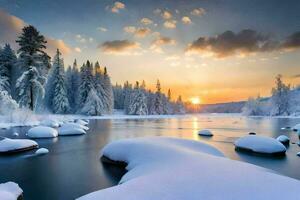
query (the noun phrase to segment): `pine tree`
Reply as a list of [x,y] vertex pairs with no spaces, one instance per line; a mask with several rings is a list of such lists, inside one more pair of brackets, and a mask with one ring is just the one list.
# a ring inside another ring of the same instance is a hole
[[154,103],[151,109],[150,113],[156,115],[158,115],[165,114],[164,109],[163,100],[163,96],[161,92],[161,87],[159,79],[158,81],[157,79],[156,90],[157,88],[154,99]]
[[184,114],[185,112],[185,107],[183,102],[181,96],[178,96],[177,101],[176,99],[175,107],[174,111],[176,111],[173,113],[178,114]]
[[20,47],[18,51],[19,57],[18,64],[21,70],[22,76],[17,80],[18,90],[18,97],[19,101],[22,106],[28,106],[32,110],[36,108],[37,99],[41,98],[40,93],[43,88],[43,85],[45,81],[45,71],[48,71],[50,65],[49,63],[50,57],[44,52],[46,41],[43,35],[39,35],[41,34],[32,26],[30,25],[23,28],[21,34],[16,42],[18,43]]
[[107,68],[105,67],[104,66],[103,80],[101,81],[102,85],[103,88],[105,93],[104,94],[105,98],[104,105],[105,103],[106,112],[107,114],[111,114],[113,111],[114,103],[112,85],[110,79],[110,78],[107,72]]
[[131,101],[129,106],[128,113],[126,114],[133,115],[146,115],[148,114],[147,101],[146,95],[144,93],[141,87],[139,87],[139,82],[136,82],[136,84],[134,90],[131,94]]
[[68,98],[70,106],[70,108],[73,113],[76,112],[78,103],[78,97],[79,99],[78,93],[80,82],[80,76],[78,71],[77,62],[75,58],[73,65],[73,67],[69,66],[66,73],[67,82]]
[[69,110],[69,103],[67,95],[66,83],[64,73],[64,66],[63,59],[59,56],[61,56],[61,54],[57,48],[56,56],[55,54],[53,65],[53,91],[48,91],[51,93],[53,92],[53,97],[51,107],[54,113],[61,114],[67,113]]
[[15,91],[15,81],[14,72],[17,58],[14,52],[11,48],[9,44],[6,44],[3,49],[0,53],[0,90],[5,90],[9,93],[7,94],[11,94],[12,91]]
[[123,105],[125,113],[128,113],[129,112],[129,108],[132,90],[132,85],[128,83],[130,82],[126,81],[124,84],[123,90],[124,100],[124,107]]
[[282,77],[281,75],[277,75],[275,83],[276,85],[274,89],[273,87],[271,92],[272,94],[271,100],[272,104],[272,110],[271,114],[274,115],[289,115],[290,111],[289,94],[290,96],[290,85],[287,85],[282,82]]
[[10,96],[6,90],[2,90],[1,92],[0,90],[0,114],[4,115],[8,115],[7,114],[12,112],[19,107],[18,106],[18,105],[16,101],[12,99],[11,94]]
[[81,67],[80,76],[81,78],[79,90],[79,95],[80,99],[79,102],[79,106],[82,108],[84,105],[88,97],[90,90],[94,88],[94,82],[92,72],[92,67],[90,62],[88,60],[86,64],[85,64]]
[[81,111],[82,113],[83,114],[97,116],[104,114],[103,112],[104,108],[103,102],[101,100],[98,96],[94,88],[92,88],[89,93],[88,96],[88,97]]

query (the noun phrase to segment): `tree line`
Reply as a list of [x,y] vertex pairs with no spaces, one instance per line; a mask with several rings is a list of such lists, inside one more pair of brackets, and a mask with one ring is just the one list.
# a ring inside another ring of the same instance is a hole
[[19,47],[16,54],[8,43],[2,49],[0,46],[0,113],[4,114],[7,111],[19,108],[24,108],[29,109],[35,112],[51,112],[57,114],[77,113],[89,115],[98,115],[111,114],[114,108],[119,109],[124,109],[126,114],[137,115],[160,114],[173,114],[185,112],[183,103],[180,96],[174,103],[171,99],[170,89],[167,96],[161,92],[159,80],[157,83],[156,91],[152,92],[145,87],[145,82],[142,83],[136,82],[134,86],[127,81],[123,86],[117,84],[113,87],[106,67],[101,67],[98,61],[94,64],[87,60],[80,68],[75,60],[72,67],[71,65],[65,70],[64,61],[61,53],[58,48],[52,60],[46,52],[46,38],[34,27],[30,25],[24,27],[16,42]]

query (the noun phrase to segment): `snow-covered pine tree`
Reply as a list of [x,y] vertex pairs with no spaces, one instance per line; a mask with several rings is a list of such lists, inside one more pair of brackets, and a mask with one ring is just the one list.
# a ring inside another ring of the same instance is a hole
[[3,50],[0,51],[0,90],[5,90],[9,93],[7,94],[11,94],[12,91],[15,91],[15,82],[16,82],[14,74],[16,63],[17,58],[14,52],[11,48],[9,44],[6,44],[3,49]]
[[90,90],[94,88],[94,82],[92,72],[92,67],[90,62],[88,60],[85,65],[84,63],[82,67],[81,66],[80,77],[81,77],[79,89],[79,107],[81,108],[84,106],[90,91]]
[[289,100],[290,92],[290,85],[287,85],[283,83],[281,74],[276,76],[276,80],[275,82],[276,86],[274,88],[273,87],[271,92],[272,94],[271,101],[272,105],[272,109],[271,114],[274,115],[289,115],[290,113],[290,104]]
[[44,37],[37,31],[35,27],[30,25],[23,28],[21,34],[16,41],[20,47],[18,50],[19,55],[18,64],[20,68],[22,75],[17,81],[17,86],[19,103],[23,106],[29,107],[33,111],[36,107],[37,103],[37,99],[41,99],[41,92],[43,89],[43,85],[45,81],[45,71],[48,71],[50,65],[49,62],[50,58],[44,50],[47,42]]
[[103,88],[105,93],[104,92],[105,97],[104,100],[105,98],[104,105],[105,103],[106,112],[107,114],[111,114],[113,112],[114,104],[114,100],[112,86],[109,75],[108,74],[107,69],[108,68],[104,67],[103,80],[101,81],[102,85]]
[[68,112],[69,112],[69,103],[67,93],[65,77],[64,72],[64,65],[62,57],[61,59],[61,54],[57,48],[56,54],[54,57],[53,64],[52,68],[54,69],[53,72],[53,91],[49,91],[49,92],[53,93],[53,97],[51,107],[53,112],[57,114],[64,114]]
[[263,110],[260,96],[256,97],[258,98],[254,98],[252,97],[248,98],[248,100],[245,104],[245,105],[242,109],[242,113],[247,116],[256,116],[265,114],[263,112]]
[[183,101],[182,102],[182,97],[180,96],[178,96],[177,100],[176,100],[174,112],[176,114],[185,114],[186,110],[185,112],[185,107]]
[[8,115],[6,114],[13,112],[13,110],[17,109],[18,107],[18,105],[16,101],[12,99],[11,95],[5,90],[1,90],[0,93],[0,114],[4,115]]
[[155,93],[154,102],[154,103],[150,111],[150,113],[154,115],[158,115],[165,114],[164,109],[163,98],[163,94],[161,92],[161,87],[160,82],[161,81],[157,80],[156,89],[157,89]]
[[129,105],[131,100],[132,86],[127,80],[124,84],[123,88],[124,102],[124,107],[123,105],[125,113],[128,113],[129,111]]
[[102,105],[101,106],[101,112],[102,114],[107,113],[107,105],[106,103],[108,100],[104,90],[102,82],[103,80],[103,75],[100,66],[98,62],[96,62],[95,67],[95,82],[94,80],[95,87],[94,85],[96,93],[99,98],[99,100],[102,102],[98,104]]
[[98,96],[94,88],[92,88],[89,92],[87,99],[82,109],[81,108],[81,113],[83,114],[97,116],[104,114],[103,112],[104,108],[103,102],[101,100]]
[[73,112],[73,113],[77,111],[78,99],[79,98],[78,93],[80,82],[80,76],[78,70],[76,58],[73,64],[73,67],[69,66],[66,73],[67,82],[68,96],[71,112]]
[[117,109],[124,109],[124,94],[122,86],[117,83],[115,84],[117,85],[113,86],[114,105],[114,108]]
[[147,99],[145,94],[142,89],[142,88],[139,87],[139,82],[136,82],[135,88],[131,94],[131,100],[128,111],[129,110],[127,114],[132,115],[147,115],[148,113],[147,103]]
[[44,77],[40,76],[39,72],[36,67],[31,66],[27,71],[23,72],[23,73],[16,83],[16,89],[18,92],[18,101],[20,106],[23,107],[30,108],[31,110],[35,110],[38,104],[37,100],[44,96],[44,88],[42,84],[45,80],[44,81]]

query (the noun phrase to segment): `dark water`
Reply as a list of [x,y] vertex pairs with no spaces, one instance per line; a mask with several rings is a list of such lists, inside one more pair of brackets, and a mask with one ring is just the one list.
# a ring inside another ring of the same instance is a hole
[[[81,136],[60,137],[55,139],[42,139],[36,140],[41,147],[49,148],[50,153],[42,156],[33,156],[33,151],[20,154],[13,156],[0,156],[0,182],[14,181],[18,183],[24,191],[25,200],[65,200],[74,199],[88,193],[101,189],[116,185],[124,172],[120,169],[104,165],[99,160],[99,151],[103,146],[111,141],[126,138],[150,136],[172,136],[204,141],[213,145],[219,149],[227,156],[233,159],[240,160],[272,169],[282,174],[298,179],[300,179],[300,158],[295,155],[300,151],[300,147],[296,144],[291,144],[287,151],[287,156],[283,158],[260,157],[241,153],[237,153],[234,149],[233,142],[239,137],[245,135],[249,132],[255,132],[261,135],[276,137],[282,133],[290,137],[292,142],[298,143],[298,137],[294,132],[281,130],[282,127],[291,126],[300,123],[300,119],[245,118],[238,116],[212,115],[195,115],[181,118],[159,119],[143,119],[137,120],[133,119],[123,120],[90,120],[90,129],[87,135]],[[16,128],[9,130],[0,130],[0,136],[5,136],[13,138],[12,133],[16,131],[20,133],[19,138],[25,138],[25,133],[28,128]],[[199,137],[196,131],[207,128],[213,131],[215,137],[209,138]]]

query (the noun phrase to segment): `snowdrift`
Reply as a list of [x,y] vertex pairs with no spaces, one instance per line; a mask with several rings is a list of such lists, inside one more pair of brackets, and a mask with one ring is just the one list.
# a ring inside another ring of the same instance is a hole
[[27,139],[14,139],[4,138],[0,137],[0,153],[14,153],[29,150],[34,149],[38,147],[38,145],[35,141]]
[[3,200],[16,200],[21,196],[23,192],[21,188],[16,183],[12,182],[6,182],[8,183],[4,183],[0,184],[0,199]]
[[119,185],[94,192],[79,198],[78,200],[110,200],[114,199],[131,200],[197,200],[201,199],[210,200],[222,199],[239,200],[255,200],[278,199],[298,199],[300,184],[298,180],[276,174],[264,168],[238,161],[231,160],[224,157],[222,153],[213,147],[204,143],[193,141],[173,138],[157,137],[152,137],[148,138],[143,138],[122,140],[110,143],[102,150],[101,155],[113,161],[126,162],[128,171],[122,178]]
[[58,136],[58,133],[56,129],[50,127],[44,126],[36,126],[38,127],[34,127],[30,129],[29,130],[27,136],[31,138],[53,138]]

